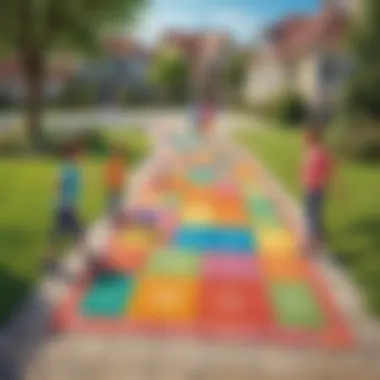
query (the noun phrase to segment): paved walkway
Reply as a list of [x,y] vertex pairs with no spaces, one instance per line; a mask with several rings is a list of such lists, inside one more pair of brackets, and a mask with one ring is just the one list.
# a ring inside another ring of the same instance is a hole
[[[50,336],[46,330],[47,315],[52,305],[60,302],[71,281],[79,275],[85,266],[84,257],[74,253],[64,264],[61,277],[46,280],[36,297],[31,302],[31,308],[17,320],[8,333],[12,346],[6,338],[3,343],[5,361],[16,366],[15,375],[23,373],[25,379],[36,380],[137,379],[223,379],[338,379],[379,379],[380,367],[377,359],[380,354],[380,338],[377,326],[370,323],[363,314],[355,292],[339,272],[324,262],[318,263],[319,268],[324,274],[355,334],[360,338],[354,350],[333,352],[318,348],[303,350],[292,348],[258,344],[218,343],[200,341],[195,339],[155,338],[144,338],[132,335],[116,336],[69,334]],[[162,128],[154,138],[158,144],[155,157],[146,163],[135,178],[131,200],[138,198],[140,186],[163,164],[174,158],[165,144],[165,133]],[[273,201],[279,203],[295,231],[301,232],[300,221],[296,208],[271,178],[261,171],[260,174],[266,184],[265,188]],[[96,249],[101,249],[110,232],[105,222],[100,222],[92,232],[88,242]],[[252,161],[244,152],[222,141],[217,146],[224,146],[225,154],[229,152],[244,161]],[[4,374],[1,379],[7,380]]]

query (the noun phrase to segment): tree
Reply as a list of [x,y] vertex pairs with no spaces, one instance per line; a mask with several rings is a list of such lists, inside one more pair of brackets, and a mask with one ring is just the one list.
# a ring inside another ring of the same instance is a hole
[[365,4],[363,18],[358,21],[354,28],[352,38],[352,49],[354,65],[354,72],[349,83],[346,99],[347,111],[356,115],[368,117],[372,119],[380,120],[380,47],[378,42],[380,38],[380,2],[377,0],[365,0]]
[[161,94],[164,101],[183,101],[186,96],[188,86],[189,70],[189,66],[186,58],[177,50],[170,47],[159,52],[152,64],[150,75],[151,82],[157,87]]
[[69,44],[81,48],[94,47],[105,27],[121,22],[131,21],[136,9],[145,0],[0,0],[0,43],[6,46],[17,55],[23,72],[26,89],[26,111],[27,129],[30,143],[33,149],[38,148],[41,137],[41,116],[43,109],[43,100],[44,82],[47,66],[48,57],[53,48]]
[[238,50],[231,53],[226,64],[227,67],[225,75],[226,77],[225,79],[228,90],[228,96],[234,103],[238,103],[241,98],[242,92],[242,88],[246,79],[252,54],[244,50]]
[[349,81],[344,101],[344,110],[347,117],[343,126],[336,131],[336,140],[342,152],[352,158],[373,161],[380,161],[380,48],[378,42],[380,38],[380,2],[376,0],[364,0],[361,9],[362,13],[354,25],[351,41],[353,64],[353,72]]

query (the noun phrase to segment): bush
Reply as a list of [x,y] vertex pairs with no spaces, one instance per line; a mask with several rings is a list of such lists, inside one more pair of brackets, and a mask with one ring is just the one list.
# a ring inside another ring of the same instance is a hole
[[338,151],[341,154],[347,158],[369,162],[380,162],[380,122],[368,120],[367,118],[356,119],[351,120],[340,121],[339,125],[335,126],[330,133],[330,139],[333,145]]
[[8,131],[2,132],[0,134],[0,155],[18,155],[26,151],[28,146],[25,134],[21,131],[17,129],[13,129]]
[[307,110],[306,105],[302,98],[298,94],[294,93],[288,93],[279,98],[275,104],[275,116],[278,121],[282,124],[288,126],[294,126],[299,124],[304,121],[307,114]]
[[73,82],[68,85],[60,95],[57,100],[58,105],[70,107],[74,107],[89,106],[96,104],[98,100],[98,89],[96,85],[89,84],[77,82]]
[[103,155],[107,152],[108,146],[107,140],[103,133],[98,129],[89,129],[84,132],[68,132],[64,133],[56,131],[48,132],[44,132],[41,142],[41,149],[44,154],[55,156],[61,156],[67,146],[74,145],[86,155]]

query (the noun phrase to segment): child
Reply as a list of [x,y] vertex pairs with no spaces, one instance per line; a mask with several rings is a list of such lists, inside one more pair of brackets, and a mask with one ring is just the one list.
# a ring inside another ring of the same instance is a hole
[[[79,241],[82,232],[82,228],[79,217],[78,208],[78,201],[80,190],[80,173],[77,161],[77,149],[73,146],[67,146],[64,152],[64,160],[60,169],[58,180],[58,193],[57,197],[58,199],[56,207],[54,219],[53,234],[54,245],[58,239],[67,235],[72,235]],[[48,263],[53,261],[53,257],[47,257]]]
[[119,209],[124,188],[125,167],[123,153],[122,149],[118,147],[114,147],[109,158],[105,168],[105,180],[107,196],[108,209],[113,215]]
[[322,133],[318,127],[314,126],[305,131],[305,140],[306,148],[303,160],[302,174],[302,178],[305,194],[305,208],[307,223],[308,240],[307,249],[313,251],[323,248],[325,236],[323,217],[323,211],[327,190],[333,171],[333,160],[323,142],[322,137]]

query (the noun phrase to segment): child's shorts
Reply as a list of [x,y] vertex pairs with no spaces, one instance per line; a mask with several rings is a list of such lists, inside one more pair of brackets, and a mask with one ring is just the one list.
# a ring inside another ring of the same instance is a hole
[[67,206],[65,207],[60,207],[57,211],[55,218],[54,226],[53,231],[53,238],[57,238],[67,234],[71,234],[77,237],[81,235],[82,231],[82,227],[78,216],[76,211],[74,207]]
[[107,205],[108,209],[108,211],[112,214],[118,213],[120,211],[122,200],[122,192],[120,191],[111,191],[108,195]]

